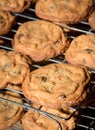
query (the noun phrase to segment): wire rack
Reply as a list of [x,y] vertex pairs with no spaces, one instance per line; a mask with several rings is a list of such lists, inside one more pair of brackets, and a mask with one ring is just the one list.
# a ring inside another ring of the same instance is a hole
[[[84,108],[82,107],[87,101],[91,96],[95,94],[95,70],[88,70],[92,72],[92,76],[90,84],[89,84],[91,87],[90,93],[88,95],[86,99],[75,108],[69,108],[73,110],[73,112],[68,118],[64,118],[51,114],[48,113],[32,107],[30,105],[30,101],[24,97],[22,92],[11,89],[6,88],[5,91],[7,90],[15,92],[21,94],[24,101],[24,104],[16,103],[18,102],[13,102],[13,101],[2,98],[0,98],[0,100],[1,100],[13,103],[23,107],[25,110],[26,111],[30,109],[31,110],[36,111],[42,114],[51,120],[55,121],[56,122],[59,126],[59,130],[62,130],[60,123],[56,120],[54,118],[54,117],[63,119],[64,120],[69,120],[76,112],[81,110],[80,119],[80,120],[77,125],[75,129],[76,130],[95,130],[95,105],[92,105]],[[39,18],[35,15],[35,11],[34,6],[33,4],[29,9],[21,13],[15,13],[13,14],[17,17],[16,22],[16,23],[7,35],[0,36],[0,39],[4,40],[4,44],[0,44],[0,48],[8,50],[13,50],[12,45],[11,47],[11,42],[13,38],[16,31],[21,24],[27,21],[32,20],[39,20]],[[68,29],[72,31],[68,32],[70,31],[67,32],[68,37],[72,40],[75,37],[81,34],[84,34],[95,33],[90,27],[88,22],[83,22],[83,21],[78,24],[70,26],[65,25],[61,25],[61,27],[64,29]],[[49,59],[47,63],[57,63],[66,62],[64,56],[65,54],[62,55],[52,59]],[[34,64],[32,65],[35,69],[40,67],[44,65],[41,64]],[[12,126],[12,130],[24,130],[21,128],[19,128],[14,125]]]

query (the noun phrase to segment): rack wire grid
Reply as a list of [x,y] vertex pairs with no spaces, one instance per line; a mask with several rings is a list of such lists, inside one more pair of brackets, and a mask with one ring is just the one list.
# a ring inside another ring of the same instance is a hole
[[[91,71],[93,76],[91,80],[90,85],[93,86],[87,98],[80,104],[75,108],[70,108],[74,110],[74,112],[66,119],[65,117],[64,120],[68,120],[72,117],[75,112],[82,110],[79,119],[80,117],[80,120],[77,125],[75,129],[76,130],[95,130],[95,104],[84,108],[82,106],[87,102],[88,98],[92,98],[90,97],[95,94],[95,70],[89,70]],[[13,27],[7,35],[0,36],[0,39],[4,40],[4,44],[0,44],[0,48],[3,49],[9,50],[13,50],[12,45],[11,47],[11,42],[13,38],[16,31],[21,24],[27,21],[31,20],[39,20],[35,13],[34,5],[32,5],[29,9],[21,13],[13,13],[17,18],[16,24]],[[69,25],[71,26],[66,25],[62,25],[60,26],[64,29],[70,29],[71,31],[66,33],[71,40],[77,36],[83,34],[88,34],[95,33],[91,28],[89,25],[90,24],[86,21],[83,21],[75,25]],[[20,106],[24,107],[25,110],[31,110],[36,111],[42,114],[51,120],[55,121],[59,126],[59,130],[61,130],[62,129],[59,122],[52,117],[57,117],[57,116],[56,115],[52,115],[48,113],[42,111],[32,107],[29,104],[29,100],[27,99],[23,96],[23,100],[26,102],[23,104],[17,103],[10,100],[4,99],[5,98],[0,98],[0,100],[7,101],[7,102],[11,102]],[[61,55],[63,56],[59,56],[55,58],[49,59],[48,62],[53,63],[57,63],[66,62],[64,56],[65,54]],[[12,130],[23,130],[23,129],[18,127],[14,125],[10,128],[12,128]],[[5,88],[5,90],[9,90],[20,94],[23,95],[23,93],[19,91],[14,90]],[[36,68],[38,68],[42,66],[39,64],[33,64],[32,66]],[[58,117],[58,118],[62,118],[60,117]]]

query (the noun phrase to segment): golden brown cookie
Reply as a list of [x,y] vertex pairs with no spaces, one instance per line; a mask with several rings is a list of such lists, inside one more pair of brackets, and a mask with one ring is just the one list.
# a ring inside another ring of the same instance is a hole
[[80,21],[85,19],[89,13],[94,2],[92,1],[94,0],[39,0],[36,2],[35,11],[36,15],[41,18],[44,19],[51,21],[61,22],[64,23],[68,24],[72,24],[80,22]]
[[3,35],[8,33],[13,25],[15,20],[15,16],[13,16],[10,12],[6,11],[8,12],[4,11],[0,11],[0,35]]
[[7,87],[5,86],[9,83],[18,84],[22,83],[24,79],[27,74],[27,72],[28,74],[30,70],[29,66],[29,63],[31,63],[31,59],[30,61],[29,58],[26,57],[19,53],[17,53],[13,51],[7,51],[2,49],[1,51],[0,49],[0,88],[2,88]]
[[95,11],[93,11],[93,12],[90,16],[88,20],[89,23],[92,29],[95,30]]
[[87,72],[86,68],[78,66],[74,66],[69,64],[65,64],[61,63],[63,64],[51,64],[38,69],[31,72],[25,79],[22,85],[22,90],[26,98],[27,98],[33,102],[34,103],[39,104],[43,106],[52,108],[56,109],[60,109],[64,107],[77,105],[80,102],[84,99],[85,99],[87,92],[85,86],[89,81],[90,77],[88,72]]
[[[58,124],[49,118],[38,113],[30,110],[23,116],[22,121],[22,123],[24,130],[35,130],[33,129],[38,130],[59,130],[59,128]],[[68,120],[62,120],[58,118],[55,118],[60,122],[62,129],[63,130],[73,130],[75,128],[76,124],[75,120],[77,119],[74,117],[73,117]],[[69,110],[68,109],[63,111],[64,110],[57,110],[43,107],[40,109],[43,111],[45,111],[52,114],[63,117],[63,118],[67,118],[71,115],[71,111]]]
[[29,21],[21,25],[18,29],[14,37],[13,43],[13,47],[15,51],[20,52],[24,54],[29,56],[33,61],[38,62],[45,60],[49,60],[47,59],[55,57],[63,53],[66,49],[68,45],[68,41],[66,36],[62,29],[57,25],[53,24],[53,23],[41,20],[37,20],[39,21]]
[[21,12],[28,8],[31,4],[31,2],[27,0],[0,0],[0,10],[3,10],[13,12]]
[[70,45],[65,54],[65,57],[67,61],[73,64],[78,64],[86,66],[90,68],[94,68],[95,70],[95,34],[83,34],[85,35],[81,35],[73,39],[73,40]]
[[[24,113],[24,109],[20,106],[16,105],[18,104],[13,104],[13,103],[1,100],[0,101],[0,130],[5,130],[5,129],[10,127],[14,124],[20,119],[21,119]],[[0,98],[8,99],[9,100],[20,103],[22,104],[23,102],[20,95],[16,93],[8,91],[5,91],[1,90],[0,93]]]

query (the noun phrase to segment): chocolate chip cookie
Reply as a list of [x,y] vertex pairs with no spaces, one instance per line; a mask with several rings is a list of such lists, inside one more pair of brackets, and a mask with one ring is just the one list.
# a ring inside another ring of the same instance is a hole
[[28,8],[29,8],[29,7],[31,4],[31,2],[27,0],[0,0],[0,10],[2,10],[14,12],[21,12]]
[[65,51],[69,44],[68,39],[64,32],[63,32],[62,28],[57,25],[53,24],[53,23],[41,20],[37,20],[39,21],[29,21],[21,25],[18,29],[14,37],[13,43],[13,47],[15,51],[20,52],[24,54],[29,56],[33,61],[38,62],[42,61],[47,60],[50,58],[56,57],[57,56],[61,54]]
[[35,11],[36,15],[41,18],[44,19],[51,21],[61,22],[64,23],[68,24],[72,24],[80,22],[80,21],[85,19],[89,13],[94,2],[93,0],[39,0],[36,2]]
[[13,16],[10,12],[6,11],[8,12],[4,11],[0,11],[0,35],[3,35],[8,33],[13,25],[15,21],[15,16]]
[[22,83],[25,77],[30,70],[29,65],[31,62],[32,61],[28,58],[19,53],[13,52],[15,51],[10,51],[0,50],[0,89],[6,87],[7,84],[9,83],[18,84]]
[[70,45],[65,54],[65,57],[67,61],[73,64],[78,64],[86,66],[90,68],[91,68],[95,69],[95,34],[83,34],[85,35],[81,35],[73,39],[73,40]]
[[26,98],[27,98],[33,102],[34,103],[39,104],[43,106],[55,109],[60,109],[64,107],[77,105],[80,102],[84,99],[85,99],[87,93],[85,85],[89,82],[90,77],[88,72],[85,67],[79,66],[75,66],[68,64],[62,63],[60,64],[51,64],[40,68],[31,72],[25,79],[22,85],[22,90]]
[[[13,104],[13,103],[1,100],[0,101],[0,130],[5,130],[5,129],[10,127],[14,124],[19,120],[21,119],[24,113],[24,109],[20,106],[16,105],[18,104]],[[22,104],[23,102],[20,95],[16,93],[8,91],[1,90],[0,93],[0,98],[2,98],[16,102],[20,103]]]
[[[59,129],[59,125],[54,121],[49,119],[51,118],[45,117],[45,116],[33,111],[29,110],[23,117],[22,119],[22,123],[24,130],[35,130],[33,129],[38,130],[53,130],[51,129],[55,130],[58,130]],[[60,122],[62,129],[63,130],[73,130],[75,128],[76,124],[76,119],[73,115],[72,118],[71,118],[68,120],[62,120],[58,118],[56,119]],[[68,118],[69,115],[70,117],[71,111],[67,109],[68,110],[57,110],[43,107],[42,106],[41,110],[55,115],[60,116],[64,118]]]

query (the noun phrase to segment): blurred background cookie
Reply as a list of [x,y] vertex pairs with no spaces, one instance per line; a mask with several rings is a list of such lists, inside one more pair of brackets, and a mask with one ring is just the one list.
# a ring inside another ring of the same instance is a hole
[[[21,119],[24,113],[24,109],[22,107],[7,101],[7,102],[3,100],[0,100],[0,130],[5,130],[5,129],[10,127],[14,124],[19,120]],[[23,102],[20,95],[17,93],[12,92],[3,90],[0,90],[0,98],[5,98],[3,99],[9,100],[20,103],[22,104]]]
[[[38,130],[52,130],[50,129],[58,130],[59,128],[59,127],[58,123],[53,120],[50,119],[50,118],[40,114],[41,113],[38,113],[30,110],[23,116],[22,121],[22,125],[24,129],[25,130],[35,130],[33,129]],[[74,116],[72,116],[72,118],[68,120],[64,120],[57,118],[55,119],[60,122],[62,129],[63,130],[73,130],[75,128],[76,124],[76,117]],[[55,115],[60,116],[64,118],[68,118],[72,112],[73,111],[68,110],[70,109],[65,110],[67,109],[63,110],[56,110],[48,108],[42,107],[40,110],[50,113]]]
[[0,0],[0,10],[8,11],[13,12],[21,12],[28,8],[29,8],[29,7],[31,4],[32,3],[28,0],[6,0],[8,1],[4,0]]
[[1,11],[0,9],[0,35],[2,35],[6,34],[10,31],[12,26],[14,25],[15,21],[15,16],[13,16],[10,12],[6,11],[8,12],[4,11]]
[[83,20],[85,20],[85,19],[89,13],[94,3],[94,0],[80,0],[82,1],[76,0],[68,0],[70,1],[66,0],[39,0],[36,2],[35,11],[36,14],[39,18],[44,19],[51,21],[59,22],[67,24],[72,24],[77,23]]
[[0,88],[2,88],[7,87],[5,86],[9,83],[18,84],[22,83],[24,79],[27,74],[28,72],[29,74],[30,69],[29,67],[29,63],[31,63],[31,60],[30,60],[26,57],[22,55],[19,53],[17,53],[13,51],[7,51],[2,49],[1,51],[0,49]]

